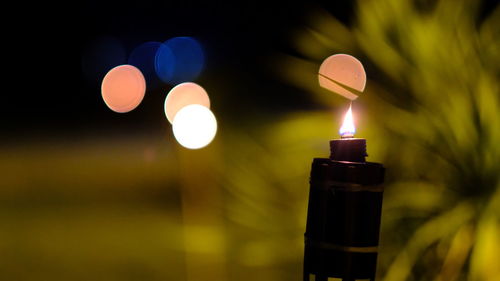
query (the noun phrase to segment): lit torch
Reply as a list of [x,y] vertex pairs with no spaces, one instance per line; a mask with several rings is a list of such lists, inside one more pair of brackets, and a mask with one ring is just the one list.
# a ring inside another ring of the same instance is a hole
[[366,153],[366,139],[354,138],[355,130],[352,112],[352,107],[349,107],[340,131],[341,139],[330,140],[330,158],[317,158],[313,160],[310,178],[310,188],[306,229],[303,280],[308,281],[375,281],[383,193],[384,169],[382,164],[365,161]]

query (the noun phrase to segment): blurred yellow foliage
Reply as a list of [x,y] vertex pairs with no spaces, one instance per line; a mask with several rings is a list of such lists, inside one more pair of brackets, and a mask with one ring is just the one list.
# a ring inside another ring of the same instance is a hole
[[498,265],[500,212],[498,206],[500,182],[500,88],[500,7],[481,15],[479,1],[430,1],[368,0],[357,2],[356,19],[351,26],[347,27],[323,10],[311,13],[308,27],[298,31],[293,39],[294,45],[303,58],[282,55],[279,59],[288,70],[277,72],[286,81],[311,93],[313,98],[323,104],[337,105],[346,101],[318,87],[316,73],[323,59],[334,53],[349,53],[359,58],[365,65],[369,81],[365,93],[354,103],[364,127],[359,129],[368,139],[368,151],[378,156],[369,160],[382,160],[388,169],[388,184],[385,196],[378,274],[381,280],[391,281],[416,280],[500,280]]

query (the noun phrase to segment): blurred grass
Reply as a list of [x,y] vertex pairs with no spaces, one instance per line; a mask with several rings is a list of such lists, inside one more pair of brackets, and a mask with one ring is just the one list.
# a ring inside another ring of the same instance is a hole
[[174,187],[172,180],[173,165],[167,165],[172,159],[168,148],[145,138],[123,140],[115,137],[110,145],[107,139],[74,140],[72,144],[59,140],[51,140],[3,145],[1,149],[0,167],[2,174],[0,193],[0,280],[174,280],[184,275],[183,242],[180,211],[179,192]]
[[[69,141],[63,139],[27,141],[5,144],[1,147],[0,167],[3,172],[0,193],[0,252],[0,280],[192,280],[201,274],[208,280],[300,280],[303,246],[303,232],[308,192],[308,176],[311,159],[328,151],[328,140],[334,136],[333,114],[327,113],[299,113],[257,126],[237,129],[225,126],[213,144],[201,151],[187,151],[174,143],[172,136],[155,135],[122,137],[115,135],[85,138]],[[213,271],[220,261],[224,262],[221,269]]]

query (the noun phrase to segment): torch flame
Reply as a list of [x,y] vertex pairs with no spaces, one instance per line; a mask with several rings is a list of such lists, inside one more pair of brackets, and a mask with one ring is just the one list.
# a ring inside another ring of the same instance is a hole
[[342,125],[339,131],[341,138],[351,138],[353,137],[355,132],[355,128],[352,113],[352,106],[351,104],[344,118],[343,124]]

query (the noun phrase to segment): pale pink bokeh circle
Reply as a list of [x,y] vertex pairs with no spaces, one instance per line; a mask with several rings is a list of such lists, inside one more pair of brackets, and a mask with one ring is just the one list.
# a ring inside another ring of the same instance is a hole
[[120,65],[110,70],[105,76],[102,82],[101,89],[102,97],[107,106],[112,110],[119,113],[123,113],[128,112],[136,108],[141,102],[144,97],[146,88],[145,78],[139,69],[131,65]]
[[343,96],[349,99],[353,100],[357,98],[359,93],[364,91],[366,83],[366,73],[360,61],[354,57],[346,54],[337,54],[331,56],[324,60],[320,67],[318,75],[320,86]]
[[174,118],[178,111],[184,107],[193,104],[198,104],[210,109],[210,100],[208,95],[206,91],[202,87],[195,83],[191,82],[186,82],[178,85],[171,89],[166,98],[164,106],[165,114],[170,123],[173,123]]

